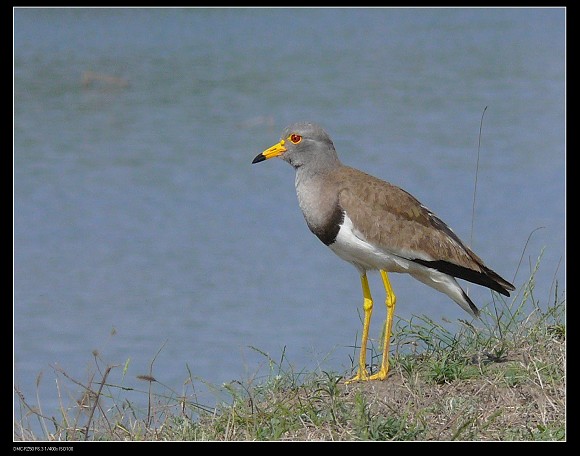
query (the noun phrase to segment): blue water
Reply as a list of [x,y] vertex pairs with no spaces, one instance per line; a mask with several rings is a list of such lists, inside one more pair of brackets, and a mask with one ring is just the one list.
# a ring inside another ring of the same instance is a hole
[[[64,403],[79,398],[79,388],[61,375],[57,368],[85,383],[98,365],[121,365],[112,372],[110,382],[144,390],[149,386],[135,377],[150,372],[165,386],[210,404],[217,398],[210,385],[268,375],[269,363],[261,351],[280,361],[282,354],[295,371],[320,369],[342,373],[349,369],[360,332],[361,291],[357,270],[338,259],[309,232],[296,203],[293,169],[278,159],[251,166],[253,157],[277,141],[284,126],[298,120],[312,120],[326,126],[344,163],[355,166],[405,188],[448,223],[493,269],[520,288],[543,251],[534,294],[542,306],[551,303],[556,281],[560,292],[565,289],[565,9],[282,9],[30,9],[14,9],[14,382],[32,404],[38,391],[45,414],[56,414],[60,394]],[[441,322],[468,316],[447,297],[410,278],[397,275],[391,279],[398,298],[397,316],[426,315]],[[370,284],[378,303],[370,336],[378,339],[384,314],[381,282],[373,276]],[[484,108],[473,237],[471,242],[472,208],[480,122]],[[489,290],[469,285],[470,295],[480,308],[491,302]],[[127,393],[130,400],[145,400],[147,395]]]

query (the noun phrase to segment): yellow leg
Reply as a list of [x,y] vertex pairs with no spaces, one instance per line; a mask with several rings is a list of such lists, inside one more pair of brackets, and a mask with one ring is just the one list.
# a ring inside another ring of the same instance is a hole
[[361,281],[364,299],[363,304],[364,316],[363,329],[359,360],[359,366],[357,374],[345,383],[349,383],[362,380],[369,380],[369,376],[366,369],[366,351],[370,322],[372,313],[373,303],[366,273],[361,274]]
[[369,377],[369,380],[384,380],[387,376],[389,368],[389,351],[393,319],[396,303],[396,298],[391,285],[386,271],[380,270],[386,293],[386,300],[387,314],[385,328],[382,363],[379,372]]

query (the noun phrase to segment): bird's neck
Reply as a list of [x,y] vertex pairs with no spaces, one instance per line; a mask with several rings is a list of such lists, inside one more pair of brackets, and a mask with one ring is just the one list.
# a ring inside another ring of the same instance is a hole
[[342,221],[342,212],[337,204],[337,193],[333,191],[332,179],[328,180],[332,172],[322,173],[304,172],[297,168],[295,185],[299,204],[305,219],[311,231],[321,239],[324,243],[328,245],[334,242],[338,230],[338,226]]

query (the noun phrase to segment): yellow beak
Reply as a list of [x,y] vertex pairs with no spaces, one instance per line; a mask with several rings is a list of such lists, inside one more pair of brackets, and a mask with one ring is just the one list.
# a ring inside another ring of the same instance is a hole
[[279,156],[284,153],[287,149],[284,145],[285,141],[281,140],[280,142],[267,149],[258,155],[253,159],[252,164],[258,163],[265,160]]

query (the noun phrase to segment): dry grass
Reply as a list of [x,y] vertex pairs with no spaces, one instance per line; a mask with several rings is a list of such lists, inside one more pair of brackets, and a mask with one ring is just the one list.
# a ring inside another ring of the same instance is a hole
[[565,385],[564,380],[565,346],[564,339],[559,336],[545,338],[541,347],[523,343],[519,349],[510,350],[509,356],[498,363],[465,364],[464,378],[451,381],[436,382],[431,379],[432,360],[421,358],[415,360],[418,364],[411,374],[397,362],[386,382],[366,382],[346,385],[336,377],[321,375],[302,384],[284,385],[290,379],[278,378],[278,385],[271,384],[263,388],[246,389],[231,406],[224,407],[220,412],[203,418],[197,425],[197,429],[216,430],[217,432],[204,434],[211,440],[329,440],[334,441],[357,440],[420,440],[424,441],[521,440],[565,440]]

